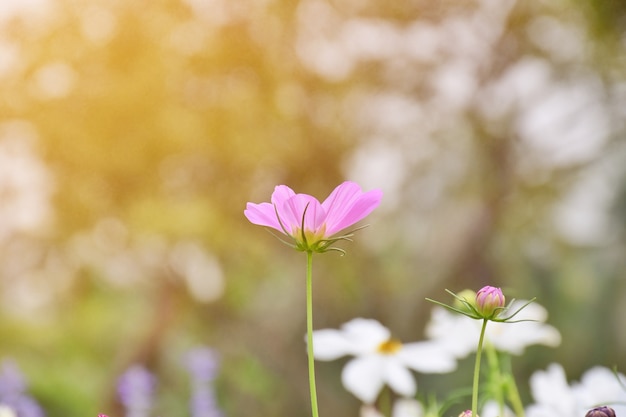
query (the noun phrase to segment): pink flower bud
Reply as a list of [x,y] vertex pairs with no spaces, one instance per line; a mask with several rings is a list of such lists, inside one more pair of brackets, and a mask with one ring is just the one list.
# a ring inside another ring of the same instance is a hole
[[[463,411],[459,416],[460,417],[472,417],[472,411],[468,409],[468,410]],[[479,417],[478,415],[475,417]]]
[[476,293],[476,308],[478,312],[483,318],[490,319],[495,318],[505,306],[505,298],[500,288],[485,286]]
[[586,417],[616,417],[615,411],[611,408],[606,406],[601,406],[591,409],[586,415]]

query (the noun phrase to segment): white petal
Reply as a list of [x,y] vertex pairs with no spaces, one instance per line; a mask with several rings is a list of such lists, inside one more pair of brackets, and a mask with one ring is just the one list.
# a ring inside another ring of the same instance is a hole
[[[497,350],[517,355],[521,355],[526,347],[531,345],[540,344],[553,347],[558,346],[561,342],[561,334],[553,327],[544,323],[547,318],[547,310],[542,306],[536,303],[531,303],[521,310],[520,313],[514,316],[513,320],[530,320],[530,321],[506,323],[489,323],[486,330],[486,338],[494,345]],[[512,314],[525,304],[527,300],[516,300],[504,315],[505,316]]]
[[392,417],[423,417],[423,408],[421,404],[416,400],[407,398],[403,398],[395,401],[392,413]]
[[413,396],[416,392],[416,385],[414,377],[411,373],[400,361],[397,357],[384,357],[384,377],[386,382],[393,391],[403,396]]
[[403,364],[414,370],[424,373],[444,373],[454,371],[457,365],[455,357],[448,351],[439,347],[436,343],[428,342],[417,342],[403,345],[402,349],[397,354],[398,358],[402,361]]
[[362,405],[360,411],[360,417],[384,417],[384,415],[377,410],[374,406],[370,405]]
[[553,327],[549,325],[537,322],[522,322],[518,323],[489,323],[486,332],[486,337],[494,346],[497,350],[517,355],[521,355],[526,347],[531,345],[540,344],[554,347],[559,345],[561,341],[560,333]]
[[626,380],[623,374],[619,374],[619,380],[611,369],[605,367],[595,366],[584,373],[579,384],[573,384],[572,389],[576,398],[581,406],[587,406],[590,404],[597,404],[610,405],[615,409],[613,404],[626,402],[626,391],[621,384],[626,384]]
[[[547,310],[542,306],[536,302],[532,302],[522,309],[512,320],[531,320],[541,322],[545,322],[548,316]],[[512,314],[519,310],[523,305],[528,303],[530,300],[515,300],[510,306],[507,311],[502,314],[505,318]]]
[[537,404],[529,405],[525,411],[526,417],[555,417],[556,413],[554,409],[549,406],[545,405]]
[[532,395],[536,402],[542,405],[550,407],[564,415],[575,415],[575,400],[572,391],[568,384],[564,370],[561,365],[553,363],[549,365],[547,371],[537,371],[532,374],[530,379],[530,383]]
[[441,348],[453,353],[457,358],[461,358],[465,357],[475,350],[480,332],[480,322],[459,314],[453,313],[440,306],[435,306],[432,311],[431,319],[427,325],[426,330],[427,337],[433,341],[438,343]]
[[378,346],[389,339],[391,335],[390,331],[376,320],[370,319],[357,318],[346,323],[342,326],[342,330],[346,338],[351,344],[355,350],[354,354],[356,355],[375,352]]
[[515,415],[509,408],[505,406],[503,415],[500,414],[500,405],[496,401],[490,400],[483,406],[481,413],[480,411],[479,416],[482,417],[515,417]]
[[330,329],[325,329],[323,330],[318,330],[313,332],[313,349],[315,358],[319,360],[327,361],[336,359],[349,354],[353,351],[351,344],[346,339],[344,335],[341,331]]
[[371,355],[354,359],[347,363],[342,372],[342,382],[345,388],[366,404],[372,404],[376,399],[384,384],[383,374],[384,372],[384,365],[381,357],[376,355]]
[[0,417],[16,417],[17,415],[13,409],[5,405],[1,404],[0,405]]

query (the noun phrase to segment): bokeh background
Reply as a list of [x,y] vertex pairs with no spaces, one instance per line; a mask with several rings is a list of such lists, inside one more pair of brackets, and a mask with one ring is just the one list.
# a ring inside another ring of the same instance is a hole
[[[146,365],[160,378],[154,416],[187,416],[188,384],[179,360],[184,351],[199,344],[216,349],[222,361],[217,384],[219,403],[227,416],[308,416],[309,410],[304,339],[304,255],[286,247],[242,216],[247,201],[267,201],[275,185],[285,184],[321,199],[347,178],[367,189],[382,188],[384,199],[342,257],[332,253],[315,257],[315,328],[337,327],[355,317],[377,318],[404,341],[420,340],[432,307],[423,298],[448,299],[445,291],[501,285],[510,297],[536,299],[551,312],[548,322],[560,330],[564,340],[559,348],[533,347],[512,363],[526,401],[528,375],[554,361],[564,365],[571,380],[595,364],[626,369],[626,144],[623,139],[626,110],[626,3],[620,1],[402,0],[3,0],[0,9],[0,357],[15,359],[28,379],[29,389],[51,417],[122,413],[114,393],[117,377],[134,362]],[[359,404],[340,384],[341,361],[317,364],[321,412],[327,415],[357,415]],[[419,392],[441,394],[470,385],[469,366],[462,363],[459,373],[419,378]]]

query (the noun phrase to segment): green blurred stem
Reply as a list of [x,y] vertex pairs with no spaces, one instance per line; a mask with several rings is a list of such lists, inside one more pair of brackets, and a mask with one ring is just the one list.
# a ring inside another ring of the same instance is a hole
[[379,398],[378,407],[381,412],[384,416],[391,416],[392,410],[391,392],[387,386],[385,386]]
[[510,402],[514,412],[517,417],[525,417],[525,412],[524,408],[512,371],[508,371],[508,377],[506,381],[506,391]]
[[499,406],[499,415],[504,417],[505,411],[505,404],[504,397],[506,396],[511,406],[516,417],[525,417],[525,411],[510,364],[510,356],[505,354],[499,355],[497,351],[493,345],[488,343],[485,348],[487,355],[490,371],[490,379],[494,382],[497,389],[495,393]]
[[505,387],[497,351],[491,343],[487,343],[485,349],[489,366],[490,384],[494,395],[499,406],[499,415],[504,417],[504,409],[505,405],[504,400],[504,395]]
[[309,381],[311,401],[312,415],[314,417],[319,417],[318,413],[317,396],[316,392],[313,347],[313,314],[312,291],[312,264],[313,252],[309,250],[307,254],[306,291],[307,328],[307,347],[308,361]]
[[472,417],[477,417],[478,395],[478,390],[480,370],[480,365],[483,345],[485,332],[488,319],[484,318],[482,326],[481,331],[477,348],[475,365],[474,372],[473,384],[472,399]]

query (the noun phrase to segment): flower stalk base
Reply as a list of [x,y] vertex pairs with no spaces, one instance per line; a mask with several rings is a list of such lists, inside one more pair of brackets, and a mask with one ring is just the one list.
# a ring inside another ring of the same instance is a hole
[[319,415],[318,410],[315,377],[314,360],[313,337],[313,320],[312,285],[312,265],[313,251],[306,251],[307,257],[306,284],[306,294],[307,338],[308,371],[309,373],[309,382],[311,401],[312,417],[318,417]]

